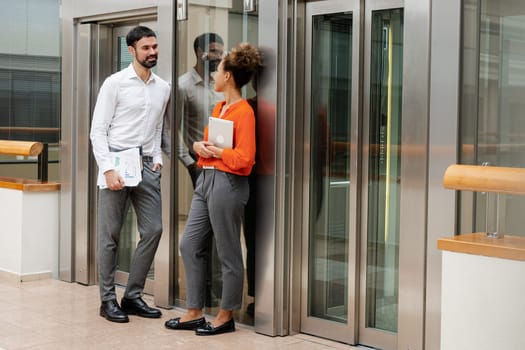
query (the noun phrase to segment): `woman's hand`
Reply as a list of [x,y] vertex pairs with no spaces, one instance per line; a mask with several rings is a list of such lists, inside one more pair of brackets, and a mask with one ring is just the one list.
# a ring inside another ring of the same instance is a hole
[[208,141],[198,141],[193,143],[193,149],[197,155],[198,154],[201,157],[206,158],[210,158],[214,156],[213,152],[209,149],[209,147],[213,147],[213,143],[212,143]]
[[207,146],[207,150],[211,152],[212,153],[212,157],[220,159],[222,159],[222,155],[223,149],[220,148],[212,145],[208,145],[210,146]]
[[223,149],[220,148],[215,146],[212,142],[206,141],[197,141],[199,142],[194,142],[193,147],[195,153],[204,158],[215,158],[222,159],[222,155]]

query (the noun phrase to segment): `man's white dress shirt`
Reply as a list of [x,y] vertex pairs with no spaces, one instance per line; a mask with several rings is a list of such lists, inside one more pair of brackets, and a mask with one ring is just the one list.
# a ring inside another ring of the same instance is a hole
[[114,168],[108,156],[108,151],[123,150],[141,146],[143,155],[153,157],[153,163],[162,164],[161,146],[162,126],[163,118],[170,94],[170,87],[166,82],[152,72],[147,82],[142,81],[137,75],[131,63],[128,67],[108,77],[100,89],[93,115],[90,136],[92,142],[94,155],[100,169],[103,173]]
[[207,82],[203,80],[194,68],[192,68],[178,78],[178,84],[180,96],[183,102],[183,106],[181,122],[179,129],[182,133],[181,140],[184,142],[179,144],[177,148],[178,158],[183,162],[186,167],[195,161],[188,153],[188,149],[193,153],[193,143],[196,141],[202,141],[205,126],[208,125],[208,120],[215,105],[225,98],[223,94],[214,90],[214,84],[213,79]]

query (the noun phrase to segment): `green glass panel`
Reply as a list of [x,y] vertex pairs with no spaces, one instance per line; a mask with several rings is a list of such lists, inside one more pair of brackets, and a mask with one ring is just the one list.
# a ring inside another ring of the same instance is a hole
[[373,11],[371,32],[370,97],[369,145],[367,241],[366,292],[366,326],[394,332],[397,332],[398,302],[399,239],[399,224],[401,144],[403,35],[403,9],[398,9]]
[[[460,163],[480,165],[486,163],[491,166],[514,167],[525,168],[525,145],[523,141],[525,133],[525,120],[523,113],[525,106],[525,9],[523,2],[507,0],[465,0],[463,4],[463,27],[462,92],[460,122]],[[493,220],[490,226],[497,229],[499,233],[525,236],[522,216],[525,209],[525,197],[516,195],[501,195],[499,199],[497,227]],[[486,193],[460,193],[461,214],[460,231],[472,225],[471,232],[484,232],[487,228],[486,217],[492,214],[486,212],[487,200],[492,207],[496,199],[488,198]],[[474,202],[468,200],[469,196],[474,196]]]
[[311,97],[310,143],[311,147],[310,159],[309,204],[309,258],[308,315],[344,323],[348,320],[348,263],[349,259],[348,244],[349,235],[350,143],[352,60],[352,13],[338,13],[313,16],[312,42]]

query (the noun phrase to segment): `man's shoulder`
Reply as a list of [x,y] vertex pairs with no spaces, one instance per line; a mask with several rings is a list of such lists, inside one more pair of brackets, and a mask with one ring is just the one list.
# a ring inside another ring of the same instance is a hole
[[189,88],[197,83],[200,79],[200,78],[193,68],[192,69],[183,74],[178,78],[178,82],[179,88]]
[[120,71],[113,73],[105,79],[104,83],[107,84],[117,84],[124,79],[128,77],[129,77],[129,72],[128,68],[125,68],[121,70]]
[[155,82],[157,82],[165,89],[170,89],[170,85],[167,81],[163,79],[159,76],[152,72],[152,74],[155,80]]

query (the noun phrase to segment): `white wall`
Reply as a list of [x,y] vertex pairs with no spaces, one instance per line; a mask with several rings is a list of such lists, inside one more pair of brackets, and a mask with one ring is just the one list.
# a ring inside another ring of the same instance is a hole
[[0,231],[0,270],[19,277],[24,281],[24,276],[41,276],[58,278],[58,250],[59,226],[58,201],[59,191],[43,192],[29,192],[0,188],[0,201],[3,205],[0,211],[0,222],[2,223]]
[[0,22],[3,26],[5,31],[0,37],[0,53],[24,55],[60,56],[59,43],[57,39],[60,35],[59,4],[60,0],[15,0],[3,5],[0,14]]
[[159,0],[92,0],[88,1],[82,0],[69,0],[72,4],[71,6],[73,18],[86,17],[102,14],[107,14],[132,10],[137,9],[142,9],[152,7],[157,7]]
[[441,346],[441,350],[464,350],[525,349],[525,284],[525,262],[474,255],[443,251]]
[[59,216],[58,211],[58,191],[51,192],[23,192],[22,245],[22,259],[21,274],[36,274],[40,273],[51,272],[54,278],[58,278],[58,236],[59,230],[58,220]]
[[18,191],[0,188],[0,203],[2,203],[2,208],[0,212],[0,270],[12,273],[18,273],[21,269],[21,232],[22,212],[16,209],[22,207],[22,191]]

